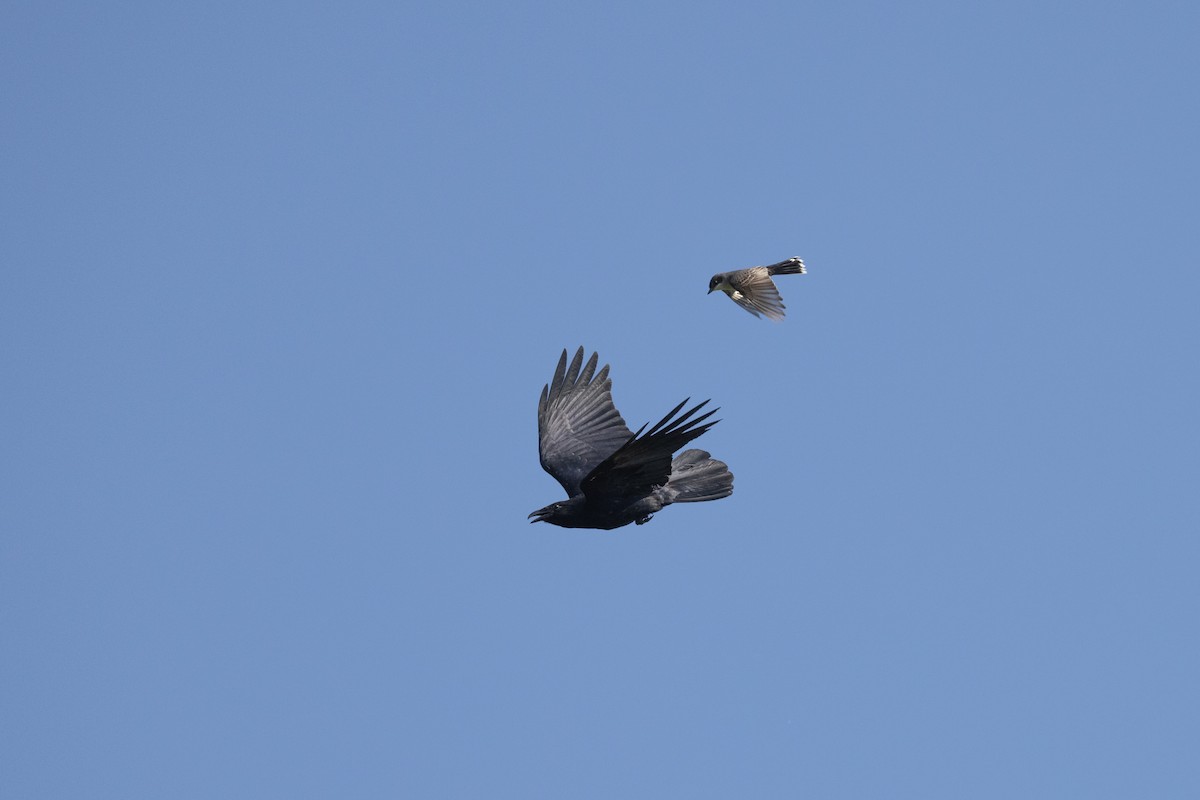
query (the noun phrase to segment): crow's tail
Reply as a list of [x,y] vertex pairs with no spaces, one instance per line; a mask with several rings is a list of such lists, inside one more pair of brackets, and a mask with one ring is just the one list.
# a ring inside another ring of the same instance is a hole
[[733,490],[733,476],[725,463],[712,458],[708,452],[697,449],[689,449],[678,455],[673,461],[669,480],[665,487],[672,502],[697,502],[719,499],[731,495]]
[[794,257],[767,267],[769,275],[785,274],[806,274],[806,269],[804,263],[800,258]]

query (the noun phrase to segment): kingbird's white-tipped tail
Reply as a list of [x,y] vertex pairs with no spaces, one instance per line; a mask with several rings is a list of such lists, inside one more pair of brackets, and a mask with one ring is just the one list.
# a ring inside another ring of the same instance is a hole
[[801,258],[794,257],[768,267],[768,271],[770,275],[802,274],[806,274],[806,268]]

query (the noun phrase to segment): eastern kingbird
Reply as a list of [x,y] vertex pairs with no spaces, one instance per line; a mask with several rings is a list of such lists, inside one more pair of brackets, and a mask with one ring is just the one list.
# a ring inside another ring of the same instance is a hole
[[569,497],[530,513],[531,522],[541,521],[564,527],[612,530],[633,522],[640,525],[650,521],[651,515],[671,503],[708,501],[730,496],[734,479],[726,464],[700,449],[687,449],[672,460],[675,451],[703,434],[718,421],[704,422],[716,409],[692,418],[708,401],[679,414],[688,402],[687,398],[647,431],[645,425],[634,435],[612,403],[608,364],[596,372],[598,355],[594,353],[584,366],[582,346],[567,368],[567,350],[562,352],[551,383],[543,388],[538,407],[540,465],[562,485]]
[[806,274],[805,265],[800,258],[794,257],[769,266],[758,266],[714,275],[710,280],[709,291],[720,290],[726,293],[740,306],[756,316],[765,316],[774,321],[781,321],[785,314],[785,307],[771,276],[786,274]]

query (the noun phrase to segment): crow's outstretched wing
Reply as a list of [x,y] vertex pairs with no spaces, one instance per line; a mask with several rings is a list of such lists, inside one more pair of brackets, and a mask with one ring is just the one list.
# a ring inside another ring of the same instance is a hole
[[704,423],[717,409],[713,409],[693,419],[693,415],[710,401],[705,400],[677,417],[690,398],[678,405],[647,432],[644,427],[635,435],[631,435],[623,445],[596,467],[582,482],[582,488],[589,501],[600,506],[623,498],[647,496],[656,487],[666,484],[671,474],[672,457],[675,452],[704,433],[719,420]]
[[633,435],[612,402],[608,364],[596,372],[598,356],[594,353],[583,367],[584,349],[580,347],[567,369],[567,350],[563,351],[551,382],[543,388],[538,406],[539,450],[542,467],[561,484],[569,496],[578,495],[583,479]]
[[767,267],[756,267],[742,270],[731,276],[730,284],[735,291],[730,296],[739,305],[756,316],[762,315],[774,321],[781,321],[785,316],[784,305]]

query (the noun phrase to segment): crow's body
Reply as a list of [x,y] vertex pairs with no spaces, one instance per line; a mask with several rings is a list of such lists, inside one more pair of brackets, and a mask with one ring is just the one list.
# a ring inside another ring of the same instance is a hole
[[714,275],[710,280],[709,293],[719,289],[724,292],[740,306],[756,316],[765,316],[774,321],[781,321],[785,315],[785,307],[771,276],[786,274],[806,274],[806,269],[802,259],[794,257],[768,266],[758,266]]
[[702,450],[689,449],[672,459],[674,452],[707,431],[716,421],[704,422],[717,409],[695,416],[708,400],[680,413],[688,401],[679,404],[653,427],[632,433],[613,404],[607,364],[596,373],[597,353],[583,365],[584,348],[579,348],[568,368],[566,349],[561,355],[552,382],[543,388],[538,408],[540,462],[545,470],[563,486],[569,497],[531,513],[532,522],[543,521],[564,527],[614,529],[631,523],[644,524],[656,512],[673,502],[697,502],[722,498],[731,495],[733,478],[726,465]]

